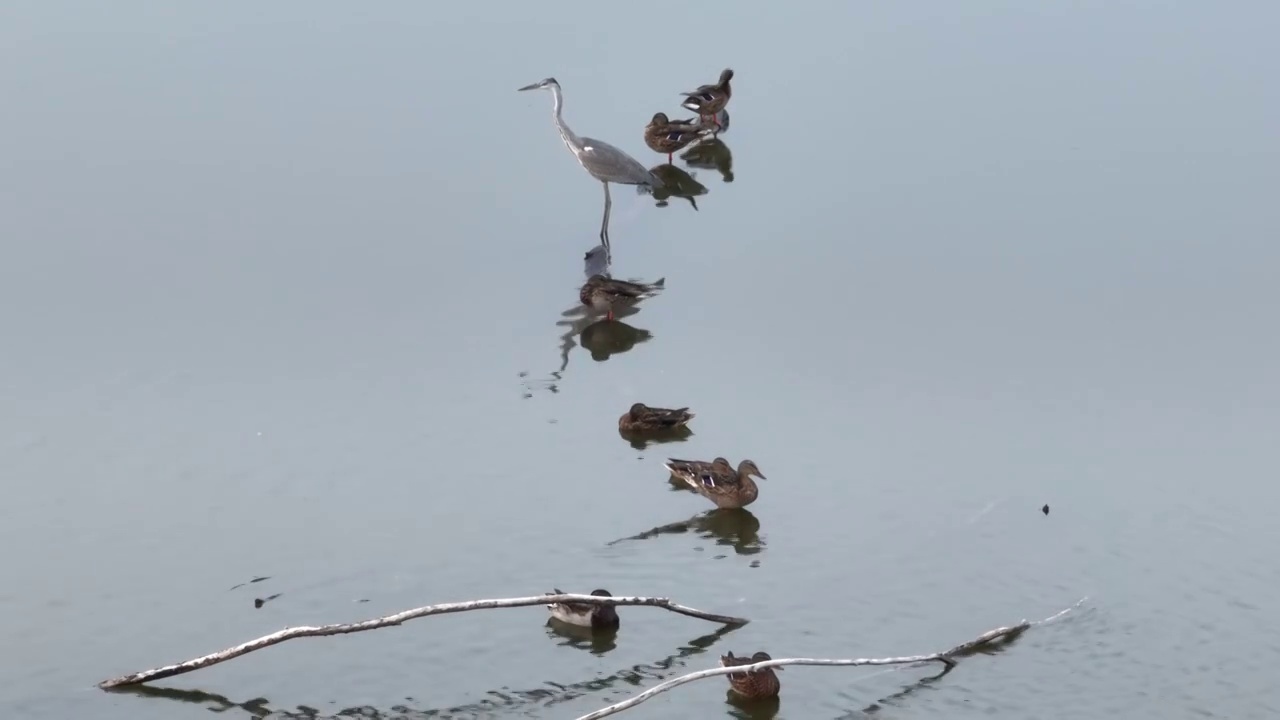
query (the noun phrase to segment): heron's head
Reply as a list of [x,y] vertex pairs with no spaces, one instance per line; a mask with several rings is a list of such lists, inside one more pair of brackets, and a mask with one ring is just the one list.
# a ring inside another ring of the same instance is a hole
[[548,77],[538,82],[519,88],[518,91],[523,91],[539,89],[548,89],[552,87],[559,87],[557,80],[553,77]]

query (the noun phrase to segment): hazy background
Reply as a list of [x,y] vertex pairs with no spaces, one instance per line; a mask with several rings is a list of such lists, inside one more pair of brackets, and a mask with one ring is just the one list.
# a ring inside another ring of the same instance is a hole
[[[228,717],[262,717],[270,710],[328,716],[358,705],[378,717],[573,718],[674,675],[714,665],[722,652],[841,657],[930,652],[1090,596],[1080,611],[924,686],[925,670],[792,669],[784,674],[779,718],[1261,717],[1279,711],[1280,624],[1266,609],[1280,590],[1277,471],[1280,467],[1280,249],[1280,103],[1275,46],[1280,7],[1268,2],[674,3],[10,3],[0,9],[0,706],[17,718],[195,719],[235,704]],[[736,70],[729,133],[734,179],[680,165],[708,189],[697,208],[615,190],[612,235],[617,276],[667,279],[667,290],[622,321],[652,337],[601,361],[578,345],[577,289],[599,226],[602,192],[565,150],[550,122],[551,97],[514,89],[552,75],[564,86],[568,124],[657,165],[640,132],[654,111],[680,116],[677,93],[714,80],[725,65]],[[720,637],[714,625],[652,609],[625,609],[616,648],[594,653],[545,629],[542,608],[453,615],[368,634],[293,642],[158,685],[199,693],[105,694],[92,686],[106,677],[196,656],[291,625],[358,620],[432,602],[534,594],[555,587],[656,595],[754,621]],[[750,514],[644,540],[607,542],[694,516],[711,505],[666,483],[662,458],[752,457],[768,477]],[[616,417],[635,400],[697,411],[688,441],[636,450],[616,434]],[[757,717],[725,703],[725,682],[712,679],[681,688],[627,713],[630,718]]]

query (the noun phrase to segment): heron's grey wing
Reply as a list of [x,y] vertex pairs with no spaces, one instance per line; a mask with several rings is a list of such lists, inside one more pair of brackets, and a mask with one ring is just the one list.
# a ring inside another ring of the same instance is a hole
[[642,184],[651,185],[658,184],[657,179],[638,161],[613,145],[596,139],[582,137],[583,147],[579,157],[585,168],[599,180],[621,184]]

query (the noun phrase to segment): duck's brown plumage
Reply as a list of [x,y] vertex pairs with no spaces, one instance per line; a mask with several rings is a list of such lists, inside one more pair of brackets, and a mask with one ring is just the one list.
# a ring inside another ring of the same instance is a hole
[[731,98],[732,92],[730,82],[734,74],[732,69],[726,68],[721,74],[718,83],[701,86],[694,91],[682,93],[687,99],[682,103],[683,107],[698,113],[701,118],[710,118],[718,123],[715,117],[720,111],[724,109]]
[[710,500],[721,508],[742,508],[754,502],[758,498],[759,489],[751,475],[766,479],[752,460],[746,459],[741,461],[736,472],[725,458],[718,457],[710,462],[669,459],[666,466],[673,476],[681,480],[692,489]]
[[619,429],[626,432],[638,432],[671,430],[684,426],[695,416],[687,407],[674,409],[670,409],[646,406],[642,403],[636,403],[625,413],[619,418],[618,425]]
[[664,113],[659,112],[655,114],[650,122],[645,128],[644,139],[648,147],[657,152],[668,155],[668,162],[671,162],[673,153],[680,150],[698,140],[706,131],[696,120],[672,120]]
[[[779,668],[768,668],[748,673],[731,673],[727,675],[730,685],[734,692],[751,699],[762,699],[776,697],[780,691],[780,683],[774,671],[783,669]],[[767,652],[760,651],[749,657],[737,657],[731,652],[721,657],[721,665],[726,667],[745,666],[773,659]]]
[[609,318],[612,319],[614,308],[632,305],[659,292],[665,284],[665,277],[651,283],[639,283],[616,279],[597,274],[591,276],[580,289],[580,302],[597,310],[607,310]]

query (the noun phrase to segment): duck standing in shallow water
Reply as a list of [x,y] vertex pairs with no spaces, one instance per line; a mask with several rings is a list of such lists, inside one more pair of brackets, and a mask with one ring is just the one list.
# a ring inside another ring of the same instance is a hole
[[733,69],[726,68],[722,71],[718,83],[701,86],[694,91],[682,93],[687,99],[682,103],[682,107],[698,113],[704,122],[709,119],[716,128],[721,127],[717,114],[725,108],[731,97],[732,93],[730,82],[734,75]]
[[[565,603],[551,603],[547,605],[551,615],[555,619],[568,624],[583,627],[587,627],[597,630],[615,630],[619,628],[620,621],[614,606],[583,603],[569,602]],[[603,589],[596,589],[591,592],[591,596],[606,597],[613,597],[608,591]],[[553,588],[555,594],[567,594],[560,590]]]
[[[764,699],[776,697],[780,691],[780,683],[774,671],[782,671],[782,667],[764,669],[753,672],[731,673],[727,675],[732,690],[743,697],[754,700]],[[773,659],[767,652],[760,651],[749,657],[737,657],[731,652],[721,657],[721,665],[725,667],[744,666]]]
[[614,306],[631,306],[646,298],[656,295],[664,286],[665,278],[661,278],[653,283],[638,283],[614,279],[597,274],[590,277],[580,290],[580,302],[597,310],[607,310],[607,320],[614,320]]
[[644,130],[644,139],[649,148],[656,152],[668,155],[668,164],[672,163],[672,157],[673,153],[682,149],[699,139],[707,130],[693,120],[670,120],[666,114],[660,112],[655,114]]
[[685,426],[695,415],[686,408],[671,409],[651,407],[647,406],[642,403],[637,403],[632,405],[629,411],[620,416],[618,423],[619,430],[624,432],[637,433],[672,430]]
[[735,472],[726,459],[719,457],[711,462],[669,459],[666,466],[673,476],[681,480],[692,489],[712,501],[719,508],[742,508],[754,502],[758,496],[759,489],[751,475],[766,479],[752,460],[743,459]]

